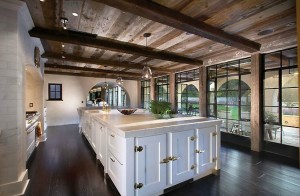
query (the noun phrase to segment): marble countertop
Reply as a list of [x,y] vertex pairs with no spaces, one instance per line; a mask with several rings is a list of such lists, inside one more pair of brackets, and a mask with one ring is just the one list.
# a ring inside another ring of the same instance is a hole
[[195,116],[181,117],[166,119],[155,119],[153,115],[142,110],[140,110],[130,115],[126,115],[120,114],[117,110],[113,110],[108,113],[106,113],[100,110],[89,110],[88,112],[92,118],[106,126],[115,132],[119,135],[123,137],[142,137],[166,133],[171,131],[174,132],[187,130],[207,127],[212,126],[220,125],[222,121],[217,119],[211,119],[203,117]]

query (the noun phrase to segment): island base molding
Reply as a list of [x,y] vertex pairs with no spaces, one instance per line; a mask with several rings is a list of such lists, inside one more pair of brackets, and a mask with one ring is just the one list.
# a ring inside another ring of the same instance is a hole
[[28,174],[28,170],[25,170],[21,176],[19,177],[18,181],[13,182],[6,184],[4,184],[0,185],[0,195],[10,196],[19,195],[24,195],[24,194],[29,183]]

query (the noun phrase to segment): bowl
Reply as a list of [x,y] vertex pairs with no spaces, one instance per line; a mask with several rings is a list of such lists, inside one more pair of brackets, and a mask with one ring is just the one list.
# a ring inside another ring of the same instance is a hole
[[125,115],[129,115],[134,113],[137,109],[135,108],[118,108],[117,110],[121,113]]

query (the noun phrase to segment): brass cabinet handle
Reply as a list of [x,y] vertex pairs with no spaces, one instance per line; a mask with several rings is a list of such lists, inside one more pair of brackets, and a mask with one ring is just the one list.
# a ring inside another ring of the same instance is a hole
[[135,183],[134,188],[137,189],[141,189],[143,186],[143,184],[141,183]]
[[112,135],[110,136],[114,138],[116,136],[114,134],[110,134]]
[[171,161],[175,161],[179,159],[180,159],[180,157],[172,156],[173,157],[169,157],[170,162]]
[[197,137],[196,136],[192,136],[191,139],[191,141],[195,141]]
[[110,158],[112,162],[114,162],[116,161],[112,158]]
[[195,152],[196,153],[204,153],[206,151],[204,150],[200,150],[196,149]]
[[195,169],[196,167],[197,166],[193,165],[191,166],[191,170]]
[[163,159],[160,163],[162,163],[160,164],[167,163],[169,162],[169,158],[167,158]]
[[135,152],[140,152],[144,149],[143,148],[142,146],[135,146]]

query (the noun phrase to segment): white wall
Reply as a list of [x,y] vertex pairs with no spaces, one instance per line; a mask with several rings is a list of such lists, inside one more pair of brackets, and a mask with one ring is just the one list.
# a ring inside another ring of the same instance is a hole
[[27,139],[25,129],[25,70],[25,65],[33,66],[33,50],[37,40],[30,37],[28,31],[33,27],[33,23],[25,2],[17,0],[1,0],[0,3],[0,85],[0,168],[0,195],[21,195],[26,188],[28,180],[26,166],[26,143]]
[[[47,118],[48,126],[64,125],[69,124],[77,124],[79,120],[77,110],[78,107],[86,107],[86,98],[90,89],[95,85],[100,82],[106,81],[102,78],[94,78],[86,77],[68,76],[45,74],[44,81],[44,91],[45,107],[47,107]],[[128,81],[124,80],[123,88],[127,90],[129,95],[132,107],[137,107],[138,103],[137,85],[137,81]],[[48,83],[62,83],[62,97],[63,101],[48,101]],[[114,82],[115,80],[111,79],[107,79],[107,83],[109,81]]]

